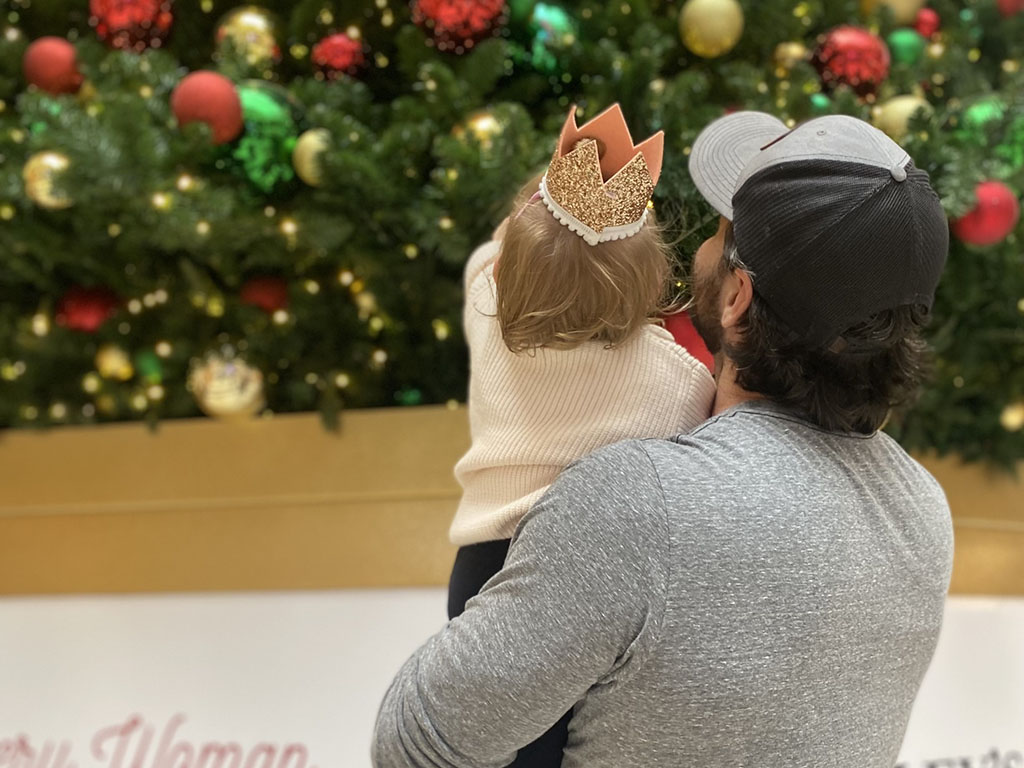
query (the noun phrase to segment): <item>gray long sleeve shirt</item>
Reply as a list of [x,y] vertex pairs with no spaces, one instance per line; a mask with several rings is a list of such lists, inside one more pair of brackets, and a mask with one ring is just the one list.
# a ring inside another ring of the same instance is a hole
[[766,401],[752,401],[729,410],[675,440],[628,441],[601,450],[567,469],[517,527],[504,568],[468,603],[466,611],[423,645],[401,668],[380,707],[371,757],[376,767],[499,768],[573,708],[563,766],[573,768],[779,767],[892,768],[897,758],[914,697],[934,651],[951,571],[953,531],[945,495],[933,478],[888,436],[829,433]]

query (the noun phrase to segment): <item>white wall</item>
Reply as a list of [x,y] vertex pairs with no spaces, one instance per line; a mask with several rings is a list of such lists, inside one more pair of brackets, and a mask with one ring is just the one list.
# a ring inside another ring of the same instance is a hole
[[[395,671],[410,652],[445,622],[443,589],[411,590],[64,598],[0,598],[0,768],[217,768],[216,747],[244,755],[237,768],[361,768],[368,765],[368,743],[377,706]],[[901,758],[908,768],[1024,768],[1024,600],[952,598],[934,663],[916,706]],[[32,761],[15,755],[33,752]]]

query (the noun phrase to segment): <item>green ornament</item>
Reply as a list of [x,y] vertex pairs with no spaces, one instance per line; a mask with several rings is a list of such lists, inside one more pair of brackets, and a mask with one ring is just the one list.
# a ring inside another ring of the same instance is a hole
[[162,382],[163,374],[162,362],[155,352],[150,350],[144,350],[139,352],[135,356],[135,367],[143,380],[150,384],[159,384]]
[[262,193],[271,193],[295,178],[291,157],[298,135],[301,109],[282,86],[259,80],[248,80],[239,85],[237,90],[241,103],[245,130],[231,153],[241,173]]
[[816,115],[821,115],[830,114],[832,109],[832,103],[830,98],[824,93],[816,93],[811,95],[810,100],[811,108],[811,112]]
[[559,67],[559,54],[570,48],[577,36],[574,20],[562,7],[553,4],[538,2],[534,7],[530,19],[530,28],[533,34],[531,47],[527,53],[527,58],[537,70],[550,74],[555,73]]
[[927,46],[927,40],[915,30],[910,28],[901,28],[893,31],[887,38],[887,43],[894,61],[901,64],[912,65],[920,60]]
[[962,125],[966,128],[980,130],[989,123],[995,120],[1001,120],[1005,113],[1006,105],[999,97],[990,97],[977,102],[965,111],[962,118]]
[[413,388],[401,390],[395,393],[395,399],[400,405],[407,406],[412,406],[419,405],[422,401],[423,397],[422,392],[418,389]]

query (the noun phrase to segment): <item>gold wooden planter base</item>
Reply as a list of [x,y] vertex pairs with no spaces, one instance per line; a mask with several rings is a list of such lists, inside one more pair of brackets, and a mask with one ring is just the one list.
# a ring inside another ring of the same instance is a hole
[[[232,424],[205,420],[167,422],[155,434],[138,424],[60,429],[39,433],[11,430],[0,439],[0,594],[18,594],[426,586],[445,585],[454,553],[445,534],[460,493],[451,469],[469,444],[466,410],[422,407],[346,412],[339,435],[324,431],[315,415],[290,415]],[[957,542],[953,592],[1024,595],[1024,485],[1012,479],[949,460],[924,460],[946,490],[953,508]]]

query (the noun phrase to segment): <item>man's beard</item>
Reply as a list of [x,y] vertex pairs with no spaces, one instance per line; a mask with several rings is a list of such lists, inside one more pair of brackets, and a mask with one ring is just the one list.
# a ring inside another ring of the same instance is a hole
[[724,277],[722,270],[716,269],[710,278],[694,275],[693,296],[693,302],[690,313],[693,324],[709,350],[712,354],[717,356],[721,350],[723,330],[720,321],[718,306]]

